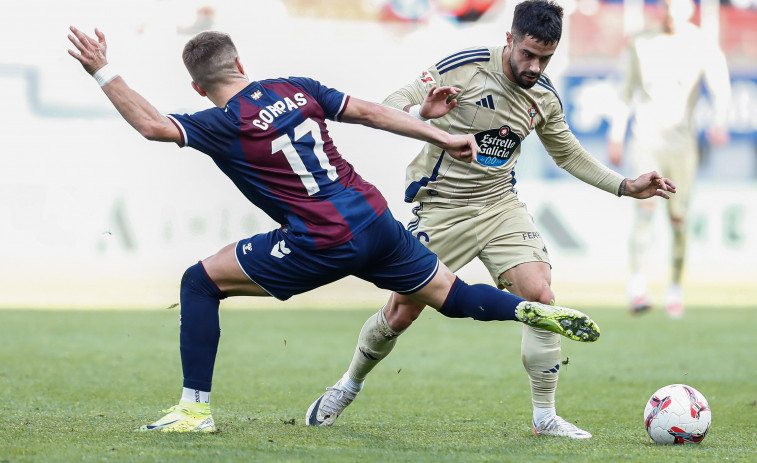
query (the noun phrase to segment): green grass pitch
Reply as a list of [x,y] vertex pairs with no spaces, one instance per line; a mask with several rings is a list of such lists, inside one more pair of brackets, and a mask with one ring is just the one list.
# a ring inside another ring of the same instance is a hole
[[[558,413],[595,434],[591,440],[538,437],[531,432],[528,382],[520,360],[520,324],[445,319],[429,309],[400,340],[393,353],[371,374],[361,395],[331,428],[307,428],[302,421],[308,405],[342,374],[352,356],[357,335],[370,310],[221,309],[222,334],[212,399],[218,433],[207,435],[142,434],[134,431],[141,425],[161,417],[161,410],[178,402],[182,378],[178,353],[178,309],[145,311],[84,311],[0,310],[0,410],[0,462],[43,461],[313,461],[336,462],[665,461],[754,461],[757,450],[757,308],[691,308],[682,320],[670,320],[660,310],[634,319],[622,309],[581,307],[597,320],[603,332],[597,343],[583,344],[563,339],[563,363],[557,397]],[[713,427],[703,443],[697,446],[659,446],[652,443],[642,427],[644,403],[659,386],[679,382],[693,385],[706,396],[713,410]]]

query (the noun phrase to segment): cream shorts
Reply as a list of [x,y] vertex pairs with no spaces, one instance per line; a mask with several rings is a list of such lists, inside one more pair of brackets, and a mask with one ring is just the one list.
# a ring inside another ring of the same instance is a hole
[[549,263],[546,247],[525,205],[513,194],[501,201],[487,206],[457,206],[434,203],[420,203],[413,211],[417,218],[408,225],[409,231],[440,258],[442,262],[454,272],[477,257],[481,260],[496,284],[502,273],[520,264],[530,262],[542,262]]
[[676,186],[677,193],[670,195],[670,199],[666,202],[671,216],[684,220],[689,212],[689,204],[698,166],[698,149],[695,143],[683,143],[676,149],[647,146],[637,141],[632,141],[629,145],[629,152],[631,156],[632,168],[636,176],[649,172],[654,170],[664,177],[671,179]]

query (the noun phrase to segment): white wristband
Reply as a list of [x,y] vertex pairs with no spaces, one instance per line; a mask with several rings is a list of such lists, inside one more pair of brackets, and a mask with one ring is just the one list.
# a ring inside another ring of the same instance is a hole
[[120,75],[110,68],[109,64],[106,64],[95,72],[93,76],[99,85],[101,87],[102,87]]
[[420,105],[417,104],[412,106],[408,109],[408,113],[413,116],[422,121],[428,121],[428,119],[420,115]]

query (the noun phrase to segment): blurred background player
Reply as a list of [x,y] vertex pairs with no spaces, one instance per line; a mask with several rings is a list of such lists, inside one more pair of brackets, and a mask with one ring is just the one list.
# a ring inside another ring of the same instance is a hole
[[[692,0],[660,0],[662,24],[631,39],[627,52],[627,64],[624,70],[620,109],[614,117],[610,131],[609,156],[612,163],[620,167],[623,159],[623,147],[629,116],[633,116],[628,152],[633,173],[655,170],[675,182],[678,193],[668,201],[668,217],[672,232],[672,248],[670,282],[663,297],[664,308],[671,317],[681,317],[685,311],[681,284],[685,261],[689,204],[699,161],[698,135],[694,125],[694,108],[699,98],[702,80],[707,85],[714,109],[706,135],[706,141],[715,146],[727,144],[726,115],[730,98],[730,82],[725,57],[714,38],[706,35],[690,21],[695,10]],[[641,313],[652,306],[644,271],[647,260],[646,254],[653,241],[652,230],[655,201],[642,201],[637,203],[634,223],[630,241],[630,277],[627,285],[631,313]]]
[[[483,320],[518,321],[551,330],[579,341],[592,342],[599,337],[599,328],[579,311],[528,302],[484,284],[466,285],[393,218],[386,201],[375,186],[363,180],[337,150],[326,128],[326,119],[356,123],[438,144],[452,156],[470,164],[478,150],[473,135],[451,135],[399,111],[348,96],[308,78],[271,79],[249,82],[230,36],[216,32],[201,32],[186,43],[182,56],[196,92],[216,106],[193,114],[162,115],[107,64],[105,35],[95,28],[96,40],[73,27],[68,37],[78,51],[68,51],[92,75],[123,118],[147,139],[190,146],[208,155],[249,201],[279,223],[280,228],[232,243],[187,269],[181,281],[180,353],[184,378],[181,400],[156,422],[139,428],[143,431],[182,432],[210,432],[216,429],[210,409],[211,382],[220,338],[219,301],[229,296],[272,296],[282,300],[352,275],[394,292],[386,306],[390,310],[404,298],[433,306],[443,313]],[[390,333],[380,312],[365,323]]]
[[[481,260],[498,286],[525,299],[554,304],[555,296],[551,289],[551,267],[545,243],[515,189],[515,168],[522,140],[534,130],[557,165],[589,184],[615,195],[639,198],[669,197],[666,191],[676,191],[670,181],[651,171],[630,181],[598,162],[581,146],[566,123],[561,101],[551,81],[543,72],[553,55],[561,38],[563,9],[553,1],[531,0],[519,4],[515,9],[511,33],[507,33],[507,45],[469,48],[449,55],[427,69],[411,83],[387,97],[384,104],[410,113],[449,133],[473,133],[481,149],[476,162],[469,164],[457,162],[442,149],[427,144],[407,168],[405,201],[418,203],[414,210],[417,218],[408,228],[423,244],[436,253],[449,268],[457,270],[476,258]],[[521,351],[523,363],[530,378],[533,408],[533,429],[536,434],[588,439],[591,434],[558,416],[555,409],[555,394],[561,358],[560,337],[548,331],[526,327],[523,331]],[[372,355],[384,334],[375,327],[366,325],[361,333],[352,363],[342,379],[311,406],[308,417],[315,408],[327,408],[321,415],[330,417],[329,425],[354,398],[371,368],[390,352],[382,344],[380,356]],[[391,331],[391,342],[417,318],[424,306],[408,300],[383,311]]]

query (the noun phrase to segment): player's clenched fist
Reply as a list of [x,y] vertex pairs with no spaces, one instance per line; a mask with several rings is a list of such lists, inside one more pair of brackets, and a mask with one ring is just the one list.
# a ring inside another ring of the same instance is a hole
[[451,155],[454,158],[461,161],[469,163],[473,161],[476,155],[480,150],[480,149],[473,135],[467,134],[469,135],[451,135],[451,139],[445,151]]

